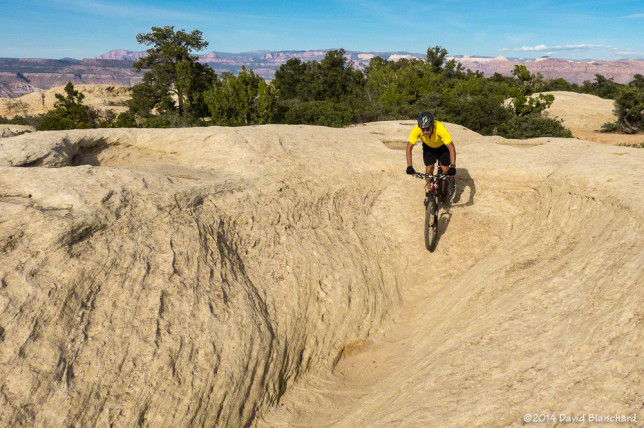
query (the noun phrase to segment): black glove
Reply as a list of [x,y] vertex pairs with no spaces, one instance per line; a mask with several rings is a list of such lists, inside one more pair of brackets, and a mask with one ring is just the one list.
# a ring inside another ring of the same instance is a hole
[[411,175],[416,174],[416,172],[414,168],[412,167],[414,166],[408,166],[406,170],[406,174]]
[[448,170],[447,175],[450,176],[455,176],[456,174],[456,168],[454,167],[450,167]]

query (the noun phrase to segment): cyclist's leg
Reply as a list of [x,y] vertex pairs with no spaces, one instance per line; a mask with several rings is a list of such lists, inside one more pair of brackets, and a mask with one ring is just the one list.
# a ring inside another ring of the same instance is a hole
[[[439,161],[440,167],[443,173],[447,173],[449,169],[450,159],[449,151],[446,146],[442,146],[441,155],[438,157]],[[448,190],[449,194],[447,195],[447,199],[451,200],[455,192],[455,178],[451,175],[448,179]]]
[[[437,156],[434,150],[423,144],[423,159],[426,166],[426,174],[433,174],[434,168],[434,164],[437,160]],[[426,181],[429,182],[429,180]]]
[[423,145],[423,159],[426,166],[426,174],[432,174],[434,169],[434,163],[436,162],[437,158],[436,153],[430,148],[424,144]]

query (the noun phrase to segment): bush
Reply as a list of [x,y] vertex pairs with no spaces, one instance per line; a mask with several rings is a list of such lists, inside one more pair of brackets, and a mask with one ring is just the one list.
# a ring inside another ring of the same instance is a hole
[[173,127],[172,122],[165,114],[161,116],[152,116],[144,120],[141,124],[141,128],[169,128]]
[[618,122],[622,127],[624,132],[631,133],[635,133],[639,130],[644,129],[644,88],[640,88],[636,86],[622,88],[616,98],[615,103],[615,110],[618,116]]
[[514,116],[497,127],[497,134],[507,138],[514,138],[519,139],[543,137],[555,137],[572,138],[572,133],[562,125],[562,121],[550,118],[543,117],[538,114],[533,114],[524,116]]
[[6,124],[23,125],[32,126],[37,128],[38,124],[41,119],[41,115],[29,116],[15,116],[11,119],[1,116],[0,117],[0,124]]
[[149,117],[142,122],[140,126],[143,128],[174,128],[198,126],[206,126],[206,124],[198,120],[190,118],[185,116],[181,116],[177,113],[168,113]]
[[122,128],[137,128],[137,123],[135,117],[132,113],[128,112],[124,112],[119,114],[117,118],[115,123],[115,127]]
[[620,146],[634,148],[644,148],[644,142],[640,143],[632,145],[621,143],[623,144],[617,144]]
[[237,77],[230,75],[224,75],[222,81],[205,94],[205,100],[211,115],[212,122],[219,125],[244,125],[269,123],[274,113],[275,99],[274,91],[265,82],[260,76],[243,66]]
[[614,122],[608,122],[601,125],[601,132],[607,132],[605,133],[612,132],[616,132],[621,130],[621,126],[618,123]]
[[511,112],[503,106],[503,97],[492,95],[487,96],[466,94],[460,95],[447,92],[443,93],[433,93],[423,97],[414,105],[410,108],[408,118],[415,119],[421,111],[431,111],[443,121],[459,124],[483,135],[492,135],[497,127],[511,116]]
[[48,130],[61,130],[72,129],[76,128],[76,123],[70,119],[61,115],[59,111],[55,110],[52,110],[42,115],[37,127],[37,131]]
[[329,101],[308,101],[310,102],[299,103],[292,106],[285,114],[285,122],[291,124],[310,124],[334,127],[342,127],[357,122],[358,118],[358,112],[342,104]]
[[21,123],[16,123],[12,120],[14,119],[9,119],[3,116],[0,116],[0,124],[19,124]]

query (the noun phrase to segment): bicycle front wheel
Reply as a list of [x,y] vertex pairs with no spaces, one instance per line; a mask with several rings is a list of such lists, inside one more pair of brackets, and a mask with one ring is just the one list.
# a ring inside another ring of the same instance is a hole
[[426,208],[425,219],[425,226],[424,230],[425,244],[427,250],[431,252],[435,250],[437,244],[438,234],[438,203],[437,205],[436,197],[432,195]]
[[438,199],[441,204],[445,204],[448,200],[448,196],[449,192],[448,188],[448,184],[447,180],[442,180],[439,189],[439,195]]

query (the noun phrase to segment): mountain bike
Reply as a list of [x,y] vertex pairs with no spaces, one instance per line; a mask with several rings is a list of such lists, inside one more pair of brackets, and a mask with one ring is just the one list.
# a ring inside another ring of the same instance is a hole
[[416,173],[414,177],[426,180],[425,190],[426,196],[424,202],[426,208],[425,215],[425,222],[424,231],[425,245],[428,251],[432,252],[435,250],[438,240],[439,203],[444,205],[449,198],[447,174],[441,173],[435,175]]

